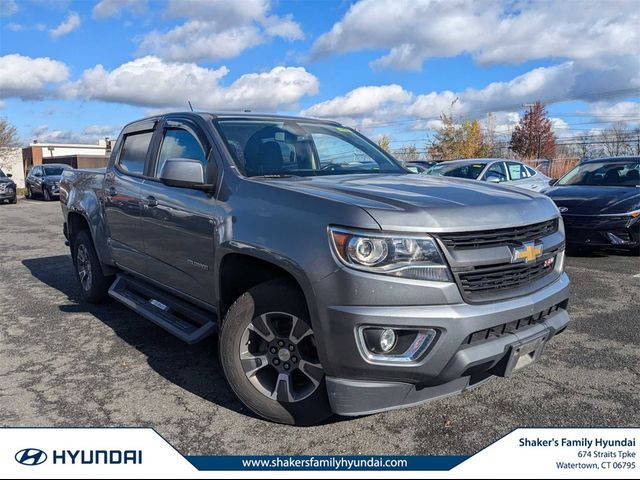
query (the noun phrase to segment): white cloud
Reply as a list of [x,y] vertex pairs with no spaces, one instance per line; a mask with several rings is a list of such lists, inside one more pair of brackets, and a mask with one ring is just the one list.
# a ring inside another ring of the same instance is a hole
[[116,138],[120,129],[120,126],[98,125],[92,125],[80,130],[74,130],[52,129],[47,125],[43,125],[33,129],[28,137],[32,140],[38,140],[39,143],[67,143],[90,144],[97,144],[100,139],[104,139],[105,137]]
[[312,56],[317,57],[366,49],[384,49],[388,52],[372,62],[372,66],[414,70],[420,69],[424,60],[436,57],[450,57],[466,53],[471,54],[477,62],[484,64],[499,63],[510,63],[543,58],[590,59],[636,51],[640,37],[640,11],[635,0],[612,0],[605,2],[548,2],[544,0],[475,2],[468,0],[361,0],[351,6],[342,19],[317,39],[312,49]]
[[33,58],[16,54],[11,54],[0,57],[0,95],[4,98],[16,97],[28,100],[40,98],[52,92],[47,88],[52,84],[64,82],[69,77],[69,69],[64,63],[45,57]]
[[103,19],[113,17],[119,15],[124,10],[129,10],[137,14],[143,13],[147,8],[147,0],[102,0],[93,7],[92,16],[95,19]]
[[81,24],[81,20],[79,15],[75,12],[69,12],[69,13],[65,20],[56,27],[50,30],[51,37],[56,38],[69,33],[78,28]]
[[198,109],[234,109],[271,110],[287,109],[295,105],[303,96],[316,94],[318,90],[318,79],[301,67],[276,67],[267,72],[245,74],[227,86],[221,85],[221,81],[230,71],[224,66],[216,69],[204,68],[192,63],[170,63],[153,56],[148,56],[124,64],[110,71],[99,65],[84,71],[80,80],[64,85],[60,92],[66,97],[128,104],[156,108],[186,108],[189,100]]
[[[523,104],[539,101],[548,104],[569,100],[583,100],[589,102],[603,101],[611,97],[632,95],[640,86],[640,80],[637,73],[640,69],[640,60],[629,56],[621,59],[610,57],[610,64],[579,61],[571,61],[548,67],[536,68],[509,81],[491,83],[483,88],[470,88],[457,92],[447,90],[418,94],[404,90],[398,85],[358,88],[346,94],[311,106],[301,113],[319,117],[345,119],[350,125],[371,126],[393,122],[414,122],[414,128],[433,128],[442,114],[453,114],[455,119],[465,117],[482,118],[489,112],[513,112],[522,109]],[[500,121],[502,128],[508,128],[510,123]]]
[[599,102],[590,105],[589,114],[597,120],[605,122],[612,122],[612,123],[620,121],[628,123],[640,123],[640,102],[623,101],[615,103]]
[[16,32],[22,31],[24,28],[22,25],[14,22],[10,22],[12,23],[7,24],[6,28],[11,31]]
[[7,17],[12,15],[16,13],[19,9],[16,0],[0,0],[0,17]]
[[167,31],[153,31],[140,38],[138,52],[143,55],[150,54],[172,61],[218,60],[237,56],[245,50],[264,43],[275,36],[290,40],[298,40],[304,36],[299,24],[289,15],[282,17],[275,15],[269,15],[271,5],[269,0],[248,0],[231,2],[220,0],[209,2],[202,2],[186,0],[171,0],[165,12],[165,16],[183,18],[185,22]]

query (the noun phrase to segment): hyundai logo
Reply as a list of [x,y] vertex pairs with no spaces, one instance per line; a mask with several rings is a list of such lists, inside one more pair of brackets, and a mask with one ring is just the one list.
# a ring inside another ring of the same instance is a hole
[[45,462],[47,458],[47,454],[43,451],[39,449],[33,448],[27,448],[21,450],[17,452],[15,456],[15,460],[19,463],[23,465],[32,466],[39,465]]
[[559,211],[562,213],[564,213],[568,211],[568,208],[566,207],[559,207]]

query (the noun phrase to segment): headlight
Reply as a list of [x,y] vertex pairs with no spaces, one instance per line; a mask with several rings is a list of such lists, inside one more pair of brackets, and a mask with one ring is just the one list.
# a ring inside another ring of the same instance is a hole
[[342,263],[352,268],[369,272],[383,274],[412,279],[451,282],[452,278],[448,267],[434,239],[427,235],[416,235],[404,234],[400,235],[355,231],[345,229],[329,227],[330,241],[335,254]]

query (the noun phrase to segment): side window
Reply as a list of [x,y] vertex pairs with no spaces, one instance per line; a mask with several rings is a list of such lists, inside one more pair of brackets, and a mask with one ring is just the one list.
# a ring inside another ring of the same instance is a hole
[[509,173],[511,180],[519,180],[523,178],[527,178],[529,176],[524,165],[514,162],[508,162],[508,167]]
[[364,164],[374,164],[376,163],[371,157],[355,146],[335,136],[319,133],[311,134],[319,157],[319,168],[324,169],[331,168],[332,164],[339,165],[349,164],[353,165]]
[[118,161],[118,165],[120,169],[127,173],[142,175],[144,171],[144,166],[148,148],[153,134],[150,130],[149,132],[130,134],[125,137]]
[[507,174],[503,162],[496,162],[490,166],[485,175],[485,179],[488,179],[490,177],[496,177],[502,182],[507,181]]
[[176,158],[186,158],[200,161],[205,168],[207,162],[205,152],[199,141],[193,134],[186,130],[177,128],[172,128],[165,131],[158,157],[155,174],[158,178],[167,159]]
[[532,177],[536,175],[538,173],[532,168],[527,166],[525,167],[530,177]]

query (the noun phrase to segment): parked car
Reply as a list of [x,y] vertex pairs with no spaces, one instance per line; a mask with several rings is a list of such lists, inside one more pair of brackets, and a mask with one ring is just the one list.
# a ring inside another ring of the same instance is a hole
[[125,126],[114,148],[106,172],[81,170],[65,171],[60,185],[64,226],[81,291],[88,302],[99,302],[108,295],[190,344],[218,331],[220,365],[232,389],[247,407],[270,421],[294,424],[314,424],[333,414],[363,415],[414,404],[464,391],[497,376],[508,376],[538,359],[548,341],[567,327],[568,278],[564,272],[564,236],[556,206],[548,197],[528,191],[450,178],[410,175],[396,160],[358,132],[333,122],[283,116],[177,113],[140,120]]
[[558,206],[563,218],[568,242],[571,246],[620,247],[632,249],[640,253],[640,157],[615,157],[590,160],[582,162],[558,180],[546,193]]
[[540,191],[549,186],[551,179],[540,172],[521,162],[511,160],[495,159],[462,159],[442,162],[434,166],[428,171],[428,175],[436,175],[485,181],[496,183],[503,183],[534,191]]
[[4,203],[5,199],[9,204],[15,204],[17,201],[17,190],[15,182],[11,179],[12,175],[10,174],[5,174],[0,168],[0,203]]
[[37,165],[32,168],[27,176],[25,181],[26,187],[26,197],[32,199],[39,196],[48,201],[58,197],[59,195],[59,183],[63,171],[72,168],[68,165],[64,164],[46,164],[44,165]]
[[419,161],[413,161],[405,162],[404,165],[407,170],[412,173],[425,174],[429,171],[430,168],[438,163],[435,161],[417,160]]

